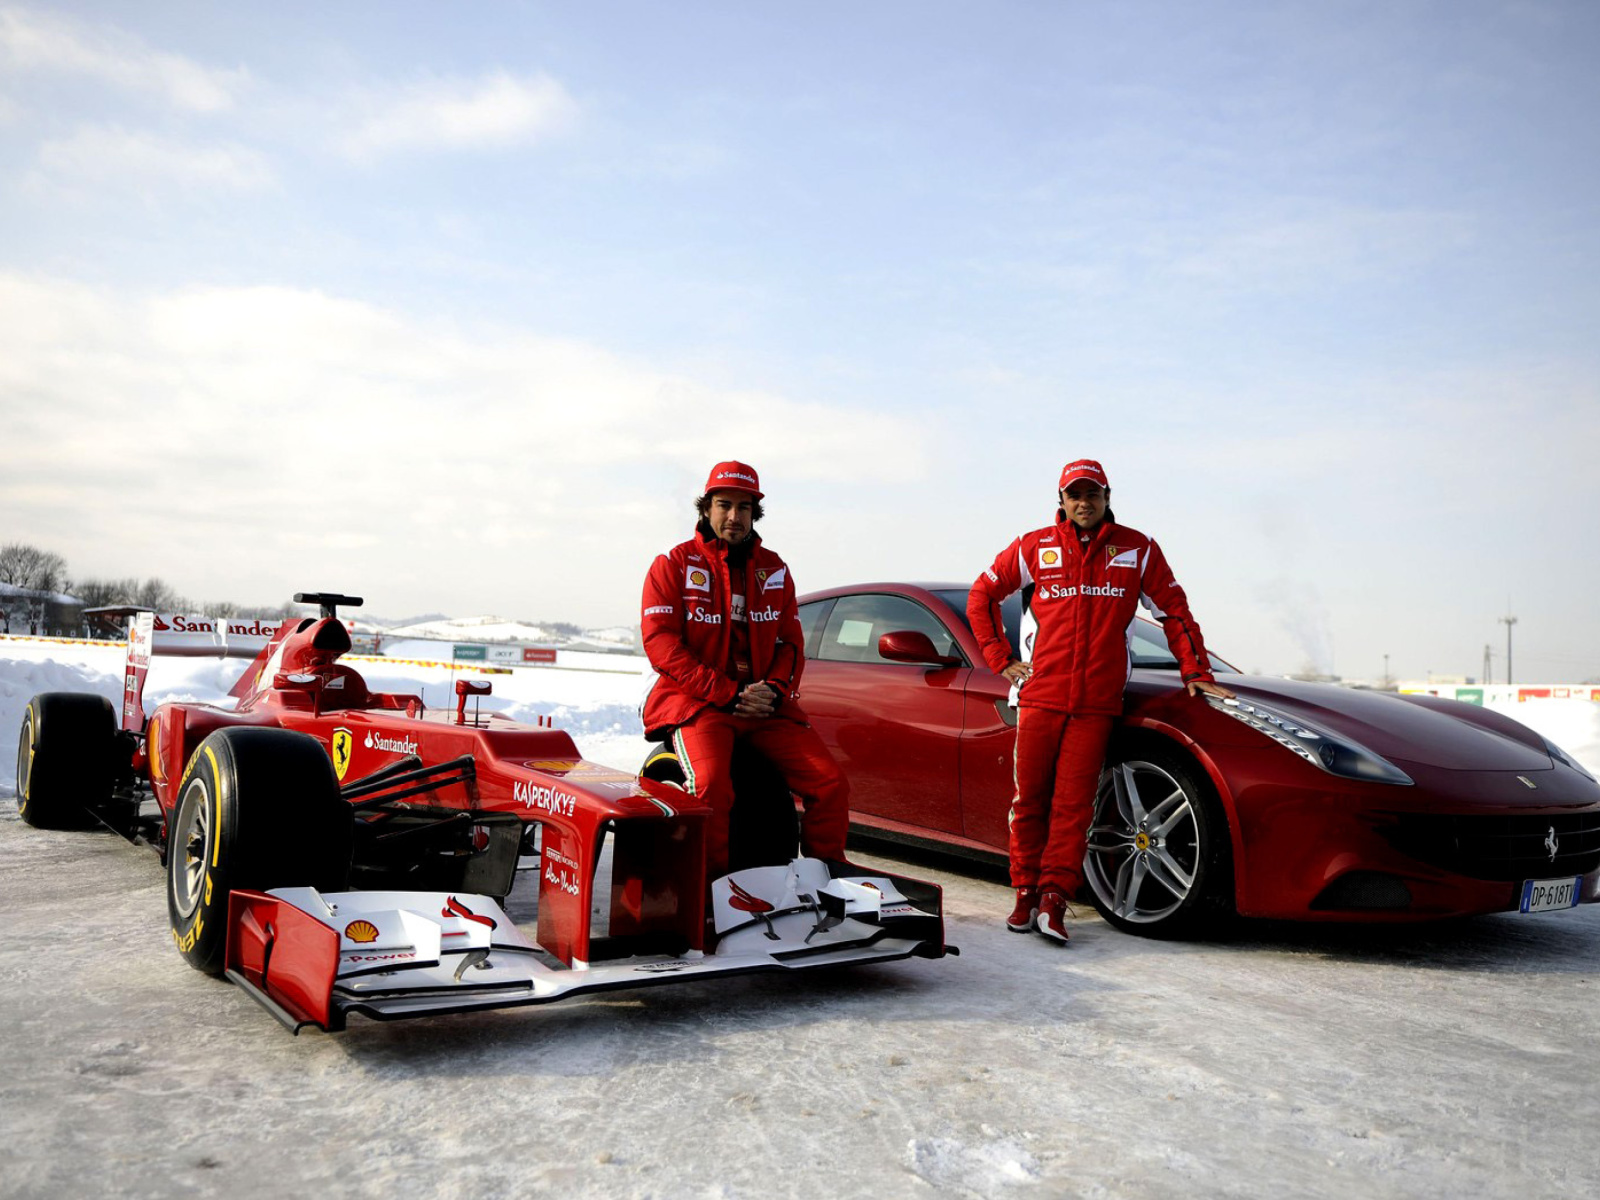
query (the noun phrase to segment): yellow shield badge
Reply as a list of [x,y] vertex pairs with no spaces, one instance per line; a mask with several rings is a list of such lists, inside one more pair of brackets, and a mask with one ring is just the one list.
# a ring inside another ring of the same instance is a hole
[[350,758],[353,745],[353,735],[348,729],[340,727],[334,731],[331,747],[332,760],[339,781],[344,779],[350,763]]

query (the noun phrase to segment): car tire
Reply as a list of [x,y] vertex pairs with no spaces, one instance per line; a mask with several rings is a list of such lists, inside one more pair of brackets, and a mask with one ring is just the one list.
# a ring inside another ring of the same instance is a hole
[[19,730],[16,787],[19,815],[30,826],[47,829],[83,829],[95,824],[89,808],[110,801],[116,777],[117,722],[115,710],[108,700],[97,694],[54,692],[36,695],[27,704]]
[[[731,769],[736,800],[729,817],[729,870],[738,870],[756,866],[787,865],[799,854],[799,820],[793,796],[778,769],[762,755],[736,742]],[[663,746],[648,755],[640,772],[643,777],[684,787],[686,777],[671,746]]]
[[309,886],[326,893],[344,891],[350,872],[353,817],[349,804],[340,797],[337,778],[324,745],[309,735],[277,728],[228,728],[208,735],[191,755],[171,817],[167,853],[167,897],[172,934],[181,954],[194,968],[211,975],[224,970],[229,894],[235,890]]
[[1085,876],[1091,901],[1107,922],[1125,932],[1155,938],[1182,938],[1218,933],[1234,912],[1231,840],[1225,814],[1211,783],[1194,761],[1178,749],[1150,739],[1114,744],[1100,780],[1085,858]]

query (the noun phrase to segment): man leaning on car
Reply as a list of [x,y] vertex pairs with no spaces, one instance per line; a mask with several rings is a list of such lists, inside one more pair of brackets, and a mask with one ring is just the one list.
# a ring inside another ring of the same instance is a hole
[[798,619],[795,588],[784,561],[766,546],[752,528],[763,514],[759,481],[755,468],[729,460],[713,467],[695,507],[699,517],[693,536],[654,560],[644,583],[641,626],[645,651],[657,675],[642,710],[647,737],[658,740],[669,733],[686,779],[686,788],[713,811],[707,826],[707,878],[714,879],[728,871],[728,829],[733,797],[730,767],[735,741],[745,741],[772,762],[802,801],[801,848],[805,855],[831,861],[843,860],[848,821],[848,783],[797,702],[797,688],[804,663],[804,634]]

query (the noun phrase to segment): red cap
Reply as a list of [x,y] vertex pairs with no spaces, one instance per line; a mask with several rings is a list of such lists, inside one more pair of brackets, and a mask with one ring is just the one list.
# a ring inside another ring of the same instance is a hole
[[1058,486],[1058,491],[1064,491],[1073,483],[1081,481],[1089,481],[1109,490],[1109,484],[1103,468],[1097,460],[1082,459],[1069,463],[1063,468]]
[[703,490],[706,495],[721,490],[740,490],[751,493],[757,501],[763,498],[756,469],[738,461],[724,461],[713,467]]

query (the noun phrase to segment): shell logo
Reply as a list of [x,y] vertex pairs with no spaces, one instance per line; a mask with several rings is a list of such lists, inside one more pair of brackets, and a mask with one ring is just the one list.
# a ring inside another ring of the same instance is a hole
[[690,573],[690,582],[697,586],[703,586],[707,581],[707,577],[704,572],[697,570]]
[[351,941],[362,944],[370,943],[377,940],[379,932],[376,926],[365,920],[356,920],[347,925],[344,930],[344,936]]
[[1041,554],[1041,561],[1044,566],[1053,566],[1058,564],[1060,560],[1060,552],[1054,549],[1044,549]]

